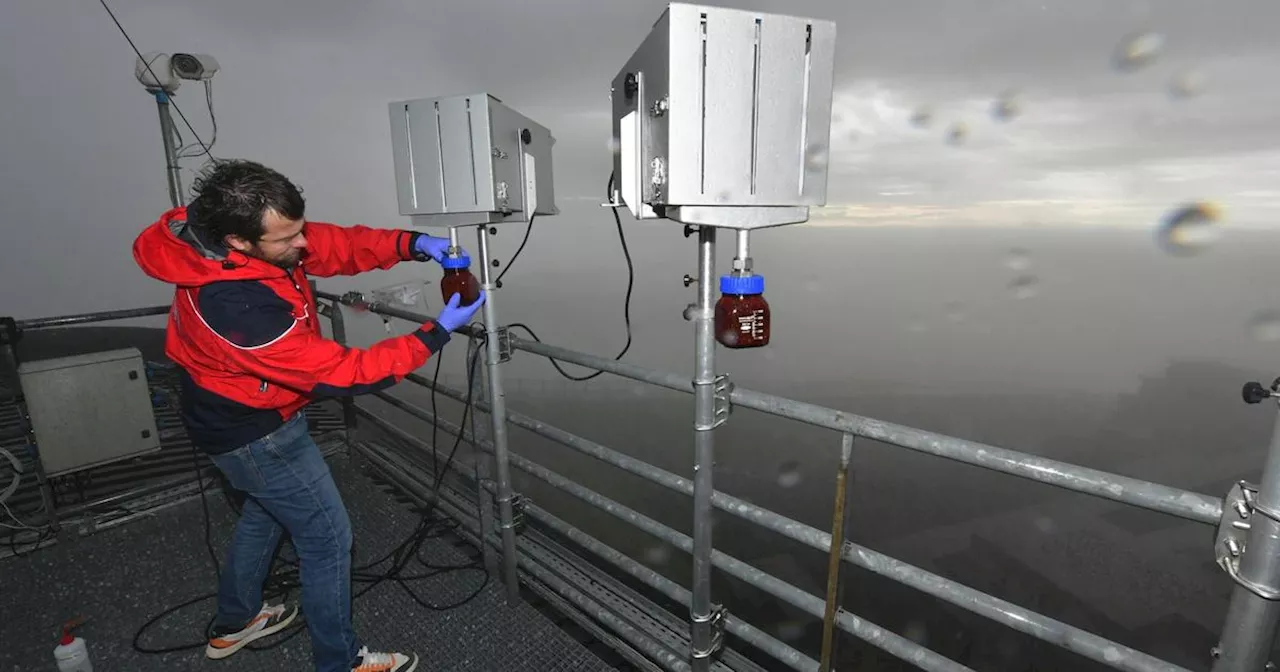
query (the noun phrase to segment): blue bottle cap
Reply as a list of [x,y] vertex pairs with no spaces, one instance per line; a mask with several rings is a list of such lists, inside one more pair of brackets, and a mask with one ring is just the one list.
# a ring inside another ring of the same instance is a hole
[[445,269],[465,269],[469,267],[471,259],[467,254],[463,253],[457,257],[445,256],[441,261],[441,266]]
[[721,293],[727,295],[758,295],[764,292],[764,279],[762,275],[740,275],[728,274],[721,277],[720,288]]

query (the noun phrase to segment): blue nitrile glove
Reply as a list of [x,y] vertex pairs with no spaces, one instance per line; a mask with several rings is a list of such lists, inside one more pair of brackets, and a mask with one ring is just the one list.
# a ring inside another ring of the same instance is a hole
[[450,333],[469,323],[473,316],[486,300],[486,292],[481,290],[477,301],[469,306],[459,307],[461,295],[457,293],[453,294],[446,305],[436,318],[436,323]]
[[447,255],[450,244],[449,238],[432,236],[427,234],[421,234],[416,239],[414,243],[414,252],[425,255],[438,263]]

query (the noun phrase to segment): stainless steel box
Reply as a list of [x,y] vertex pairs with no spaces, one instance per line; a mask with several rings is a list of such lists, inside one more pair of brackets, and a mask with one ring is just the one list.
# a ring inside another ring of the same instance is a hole
[[[827,162],[832,102],[836,33],[835,22],[703,5],[671,3],[612,83],[614,167],[623,200],[639,218],[670,217],[675,207],[782,208],[807,217],[807,207],[826,204]],[[743,221],[736,229],[767,225],[768,214],[755,223]]]
[[392,102],[389,106],[397,195],[400,213],[419,226],[454,226],[528,220],[529,215],[556,215],[552,159],[554,139],[549,130],[503,104],[497,97],[484,93],[472,95],[430,98]]
[[137,348],[128,348],[66,357],[24,362],[19,365],[20,380],[42,462],[48,476],[57,476],[157,451],[161,447],[143,357]]

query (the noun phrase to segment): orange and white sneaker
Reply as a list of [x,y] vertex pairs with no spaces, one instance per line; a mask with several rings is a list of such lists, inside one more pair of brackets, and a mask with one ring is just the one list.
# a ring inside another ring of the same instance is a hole
[[353,672],[412,672],[417,668],[418,660],[416,654],[408,655],[397,653],[390,653],[370,652],[367,647],[362,647],[359,652],[360,660],[351,668]]
[[299,608],[280,605],[270,605],[264,604],[262,610],[243,628],[234,632],[221,631],[215,628],[210,634],[206,650],[206,656],[211,659],[221,659],[231,655],[251,642],[278,632],[288,626],[297,616]]

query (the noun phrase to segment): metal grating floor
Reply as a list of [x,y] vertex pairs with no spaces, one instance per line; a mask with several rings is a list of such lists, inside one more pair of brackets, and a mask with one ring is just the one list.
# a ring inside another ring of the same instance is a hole
[[[48,667],[59,624],[77,615],[89,618],[78,632],[89,642],[96,670],[243,670],[247,672],[310,668],[309,642],[305,629],[277,636],[284,642],[272,650],[242,651],[226,661],[207,661],[200,649],[168,654],[138,654],[131,643],[140,626],[166,609],[213,591],[216,578],[205,546],[202,505],[198,497],[123,526],[67,541],[3,562],[3,597],[0,604],[0,671]],[[354,602],[355,621],[362,637],[375,648],[415,649],[422,659],[419,670],[491,670],[496,671],[615,670],[528,602],[507,606],[498,577],[487,579],[482,569],[446,573],[410,584],[422,599],[439,604],[455,603],[483,587],[474,599],[452,610],[435,611],[420,607],[398,585],[384,581]],[[340,454],[329,459],[355,530],[355,563],[360,566],[385,554],[413,531],[419,515]],[[212,598],[162,619],[140,639],[142,647],[157,648],[199,641],[213,603]],[[452,533],[429,539],[422,548],[421,559],[437,564],[467,564],[477,552]],[[219,492],[208,496],[213,546],[221,553],[236,517]],[[291,557],[288,546],[281,553]]]

